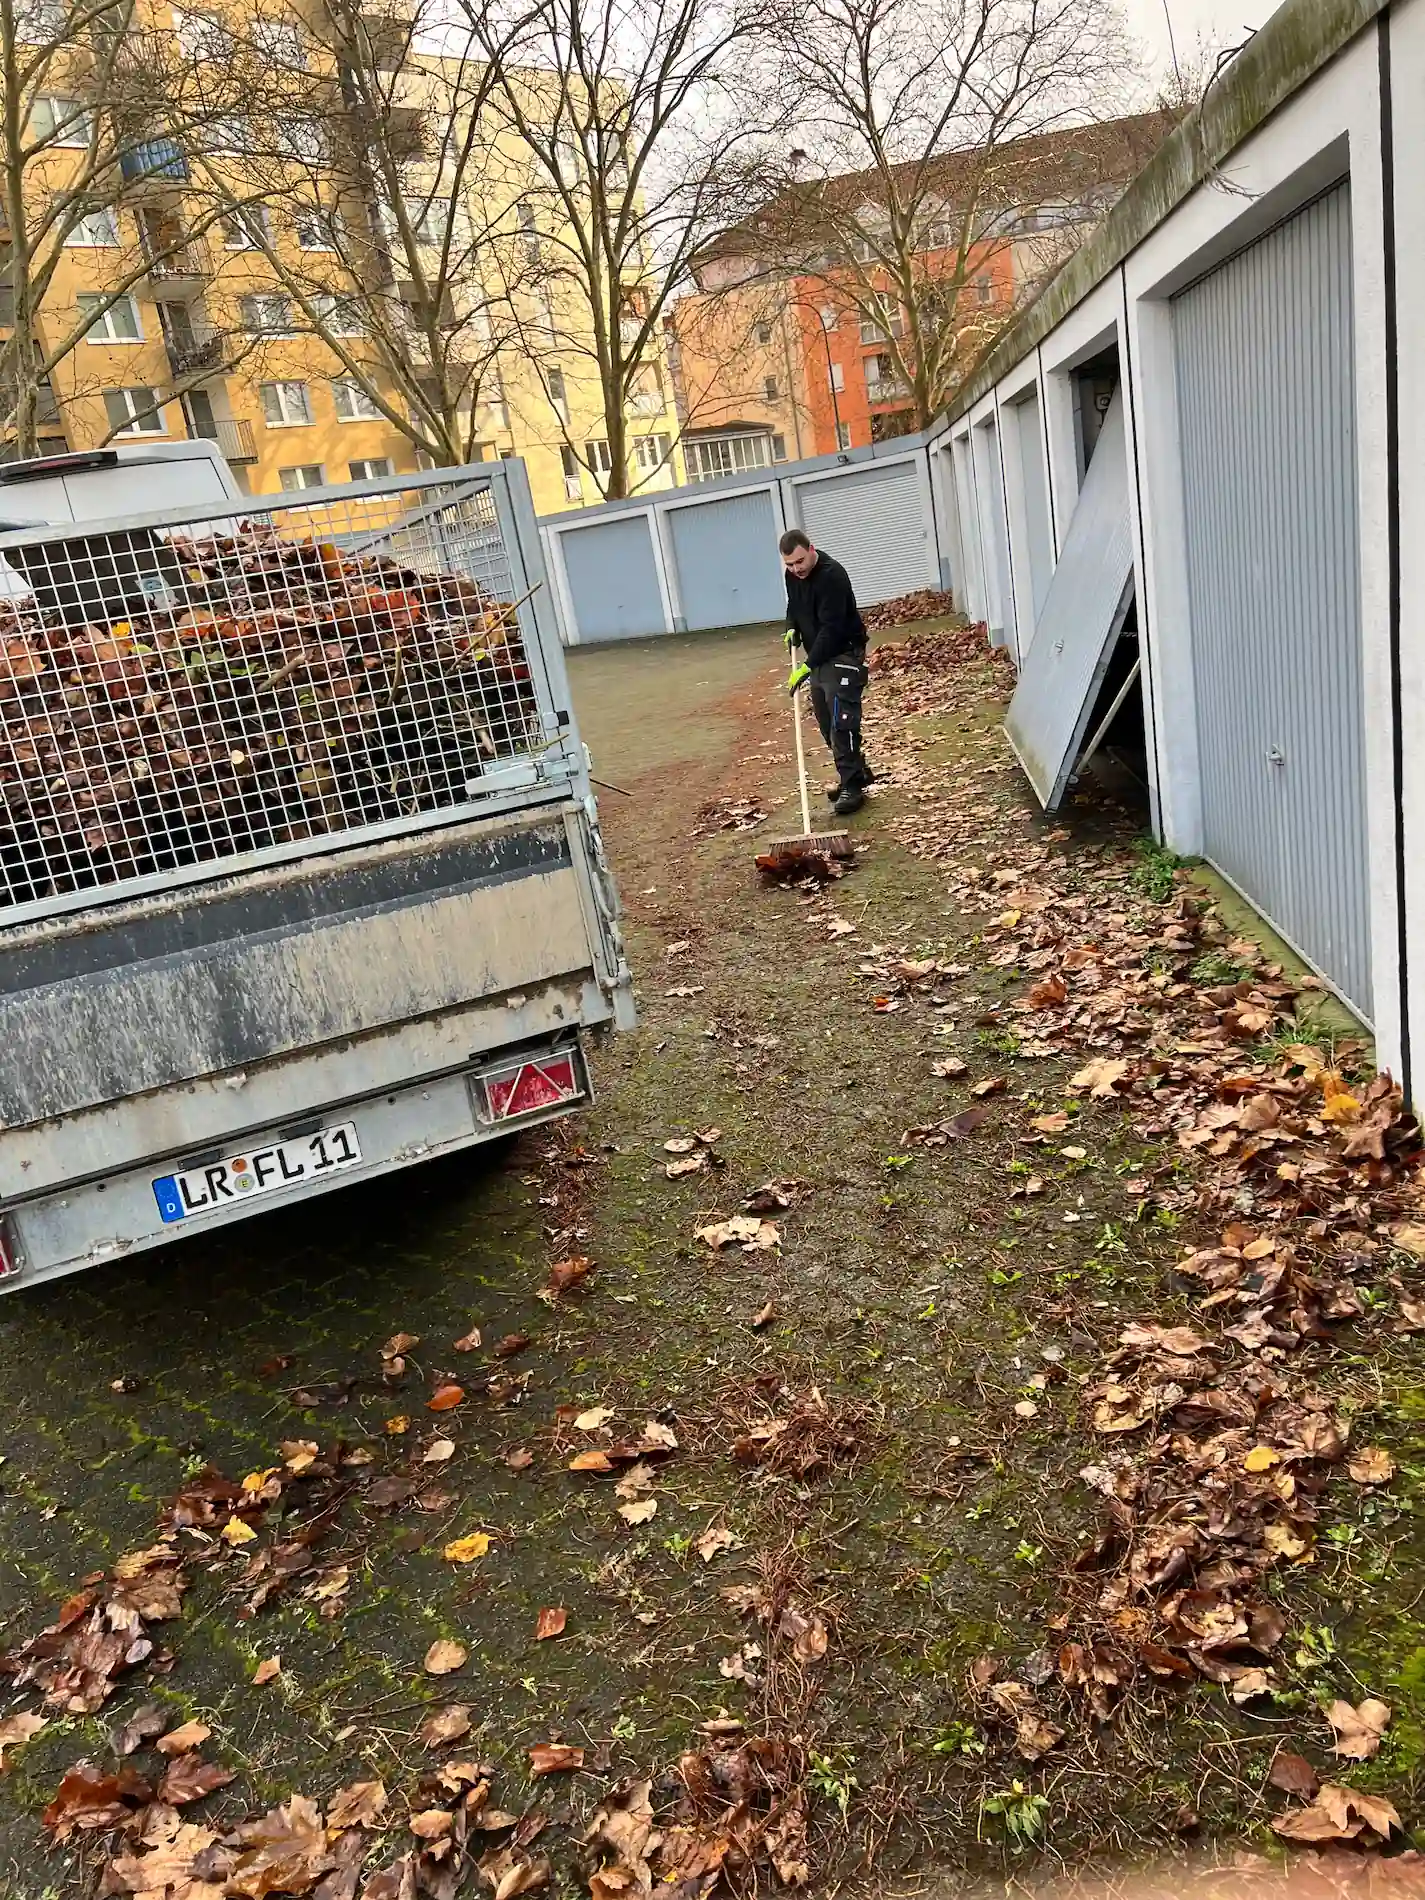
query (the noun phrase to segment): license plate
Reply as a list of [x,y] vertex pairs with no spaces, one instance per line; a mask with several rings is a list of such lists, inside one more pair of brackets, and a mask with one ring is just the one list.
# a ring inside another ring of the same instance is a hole
[[161,1218],[166,1223],[178,1222],[197,1214],[212,1213],[239,1202],[246,1202],[300,1183],[320,1179],[358,1165],[362,1158],[354,1123],[349,1122],[289,1140],[246,1150],[209,1165],[154,1179],[152,1185]]

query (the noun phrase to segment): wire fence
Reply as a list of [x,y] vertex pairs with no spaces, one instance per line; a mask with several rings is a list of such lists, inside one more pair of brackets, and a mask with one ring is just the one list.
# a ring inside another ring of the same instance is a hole
[[509,562],[490,486],[467,483],[405,491],[347,492],[331,502],[272,501],[223,518],[94,532],[68,530],[0,549],[8,598],[0,599],[0,914],[77,893],[480,804],[502,763],[536,754],[545,740]]

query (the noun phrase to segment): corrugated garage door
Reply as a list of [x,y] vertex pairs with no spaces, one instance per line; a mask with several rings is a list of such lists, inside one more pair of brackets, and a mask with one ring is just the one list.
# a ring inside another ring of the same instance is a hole
[[1355,447],[1350,199],[1343,183],[1174,300],[1174,312],[1205,855],[1368,1017],[1371,997]]
[[815,545],[829,553],[848,570],[859,603],[875,603],[934,585],[920,472],[913,462],[850,470],[843,474],[796,484],[803,525]]
[[777,545],[778,527],[770,493],[760,491],[668,508],[664,517],[670,534],[678,575],[683,615],[690,630],[751,624],[782,617],[787,599]]
[[562,531],[559,538],[581,643],[662,633],[667,627],[651,537],[651,521],[645,513],[611,516],[582,529]]

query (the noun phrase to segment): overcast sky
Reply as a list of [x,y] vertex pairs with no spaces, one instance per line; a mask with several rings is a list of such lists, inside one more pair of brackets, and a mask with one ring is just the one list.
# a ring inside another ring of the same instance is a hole
[[[1260,26],[1275,9],[1280,0],[1165,0],[1180,55],[1189,56],[1200,34],[1230,46],[1245,38],[1249,30]],[[1133,33],[1142,41],[1157,68],[1167,69],[1169,62],[1169,35],[1163,0],[1121,0]]]

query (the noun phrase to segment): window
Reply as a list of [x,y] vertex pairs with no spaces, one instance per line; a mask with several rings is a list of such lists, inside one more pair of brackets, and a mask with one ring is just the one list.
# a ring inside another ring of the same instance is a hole
[[332,396],[337,417],[341,421],[381,420],[382,412],[368,393],[357,384],[348,380],[333,379],[331,383]]
[[29,45],[46,44],[63,36],[68,26],[68,11],[62,0],[30,0],[16,9],[16,34],[21,44]]
[[330,335],[342,338],[360,337],[366,334],[365,327],[359,312],[350,302],[330,293],[312,293],[310,301],[318,319]]
[[852,446],[850,425],[846,423],[838,423],[836,428],[837,438],[837,447],[839,451],[848,451]]
[[671,450],[670,439],[667,434],[660,433],[636,438],[634,442],[635,463],[640,473],[647,475],[653,474],[666,465],[670,458]]
[[78,218],[64,240],[67,245],[75,247],[111,247],[120,244],[117,213],[111,207],[101,207]]
[[253,44],[271,66],[288,71],[301,71],[306,69],[307,62],[305,46],[299,26],[287,21],[259,17],[252,21],[251,30]]
[[567,413],[567,399],[565,382],[562,370],[557,367],[550,367],[545,372],[545,382],[550,402],[562,413]]
[[133,387],[104,391],[104,400],[110,432],[123,435],[167,433],[157,391],[148,387]]
[[862,316],[860,323],[860,339],[863,344],[874,342],[884,337],[901,338],[904,328],[903,314],[898,303],[885,294],[879,294],[874,301],[874,309]]
[[839,393],[844,391],[844,369],[842,364],[833,362],[830,372],[830,383],[832,390]]
[[303,381],[279,381],[262,384],[260,390],[265,420],[271,427],[304,425],[312,423],[312,416],[308,387]]
[[974,279],[977,301],[981,305],[986,305],[994,302],[994,289],[992,277],[986,275],[980,275]]
[[389,477],[394,472],[390,458],[383,457],[356,460],[349,463],[349,480],[360,481]]
[[772,458],[775,463],[787,460],[785,436],[779,434],[773,434],[771,441]]
[[894,364],[889,354],[885,352],[871,355],[864,359],[863,366],[868,400],[872,402],[886,401],[898,391],[899,386]]
[[608,477],[612,472],[612,462],[608,442],[602,438],[585,442],[585,457],[588,467],[598,476]]
[[85,332],[85,340],[91,343],[126,343],[141,342],[143,338],[137,305],[133,297],[125,295],[114,300],[107,309],[101,309],[107,300],[103,293],[79,293],[77,300],[79,315],[92,318]]
[[755,339],[758,344],[764,346],[769,345],[772,340],[771,325],[764,323],[759,323],[755,328]]
[[777,401],[779,394],[779,386],[777,378],[773,376],[764,377],[764,400],[771,402]]
[[307,163],[316,163],[327,156],[327,142],[323,128],[316,120],[302,117],[286,116],[273,120],[274,147],[280,156]]
[[213,156],[241,156],[255,154],[257,145],[251,120],[241,115],[222,115],[209,122],[203,135],[206,152]]
[[534,290],[533,297],[539,327],[547,341],[551,343],[555,340],[556,328],[552,297],[550,290],[546,285],[540,285]]
[[28,132],[32,140],[42,140],[54,147],[86,148],[91,142],[92,126],[90,114],[78,100],[56,96],[43,96],[35,99],[29,117]]
[[569,138],[560,138],[555,140],[553,149],[557,176],[563,184],[571,184],[579,178],[582,169],[580,148]]
[[224,245],[228,250],[248,250],[261,248],[270,238],[270,219],[266,206],[247,206],[236,212],[225,216],[220,220]]
[[214,16],[175,7],[173,11],[173,23],[180,49],[186,58],[217,61],[225,58],[231,51],[230,36]]
[[451,223],[451,201],[449,197],[406,196],[402,204],[416,243],[436,247],[442,246]]
[[279,469],[279,480],[281,488],[285,491],[295,491],[304,489],[321,487],[324,482],[324,473],[323,466],[319,464],[307,464]]
[[786,459],[784,438],[760,433],[747,434],[684,439],[684,453],[689,481],[695,482],[769,466],[772,459]]
[[292,321],[290,300],[285,296],[274,294],[244,296],[239,299],[239,308],[242,327],[248,335],[256,337],[290,337],[296,334]]
[[337,249],[336,240],[339,230],[335,212],[307,211],[298,213],[294,221],[299,247],[307,251],[331,251]]
[[839,327],[839,316],[836,310],[829,306],[823,306],[820,311],[820,319],[823,330],[829,332]]
[[582,499],[582,488],[581,471],[576,454],[569,444],[561,445],[560,455],[566,498],[573,500]]
[[493,367],[487,371],[483,380],[482,393],[483,399],[496,422],[502,427],[509,427],[509,418],[502,378],[498,370]]

